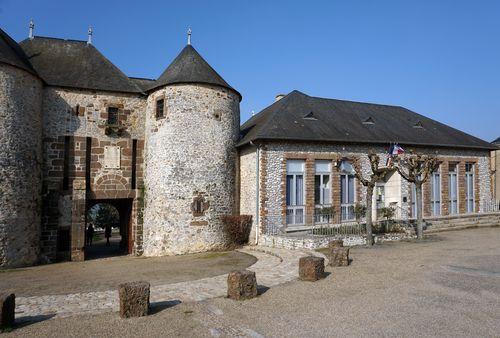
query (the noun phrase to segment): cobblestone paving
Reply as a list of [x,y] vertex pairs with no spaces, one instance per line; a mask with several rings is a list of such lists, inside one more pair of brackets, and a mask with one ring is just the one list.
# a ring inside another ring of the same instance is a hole
[[[65,317],[82,314],[93,314],[118,311],[119,307],[117,290],[110,291],[79,293],[64,295],[58,295],[23,297],[16,298],[16,316],[19,321],[23,321],[23,316],[27,319],[34,316],[51,315],[58,317]],[[298,261],[300,257],[311,254],[323,256],[315,252],[256,247],[247,247],[238,251],[255,256],[259,260],[248,269],[256,272],[258,286],[271,287],[291,281],[298,277]],[[225,296],[227,289],[227,274],[191,281],[169,284],[159,285],[151,287],[151,301],[152,307],[185,302],[198,301]]]

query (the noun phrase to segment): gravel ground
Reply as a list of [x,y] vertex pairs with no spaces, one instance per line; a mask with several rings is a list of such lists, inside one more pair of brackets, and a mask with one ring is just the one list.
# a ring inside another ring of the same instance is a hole
[[253,300],[238,302],[222,298],[196,303],[186,303],[154,309],[153,314],[144,318],[121,320],[113,313],[96,316],[83,316],[61,319],[49,319],[23,326],[4,336],[96,337],[133,336],[163,337],[167,336],[188,337],[230,336],[269,337],[405,336],[484,337],[500,337],[500,228],[488,228],[442,233],[430,236],[422,242],[387,243],[370,249],[356,247],[351,251],[352,263],[350,267],[327,269],[330,274],[326,279],[314,283],[297,281],[273,288]]

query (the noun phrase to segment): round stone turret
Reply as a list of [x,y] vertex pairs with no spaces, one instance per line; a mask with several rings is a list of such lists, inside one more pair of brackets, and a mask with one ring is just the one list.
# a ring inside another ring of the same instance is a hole
[[239,110],[240,94],[229,86],[189,44],[160,77],[151,90],[148,99],[146,125],[145,196],[143,247],[145,255],[150,256],[182,254],[221,249],[226,247],[226,241],[221,220],[222,216],[233,214],[235,206],[236,144],[239,132]]
[[2,142],[0,149],[0,268],[15,267],[35,264],[38,260],[40,243],[41,203],[42,126],[41,112],[42,96],[42,82],[36,74],[19,45],[0,29],[0,138]]

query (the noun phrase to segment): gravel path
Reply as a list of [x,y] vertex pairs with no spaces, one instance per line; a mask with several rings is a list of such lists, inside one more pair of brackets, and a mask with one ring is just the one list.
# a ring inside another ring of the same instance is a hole
[[431,236],[420,242],[404,242],[379,245],[371,249],[353,248],[350,254],[354,261],[350,267],[327,269],[331,274],[325,279],[316,283],[293,281],[271,288],[255,299],[239,302],[220,297],[199,302],[168,303],[154,309],[153,314],[147,317],[125,320],[121,320],[116,313],[49,319],[42,317],[38,323],[27,323],[5,336],[72,337],[131,337],[135,336],[162,337],[326,337],[380,337],[425,337],[429,336],[452,337],[500,337],[500,228],[490,228],[442,233]]

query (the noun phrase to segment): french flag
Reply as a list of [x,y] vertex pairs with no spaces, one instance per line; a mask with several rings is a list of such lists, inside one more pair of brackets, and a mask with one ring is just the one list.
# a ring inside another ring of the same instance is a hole
[[397,144],[394,144],[390,149],[389,153],[393,156],[403,154],[405,151],[402,147]]
[[405,151],[402,147],[397,144],[393,144],[395,145],[391,145],[388,152],[389,155],[386,162],[386,166],[390,166],[392,164],[393,158],[394,157],[398,155],[403,154]]

